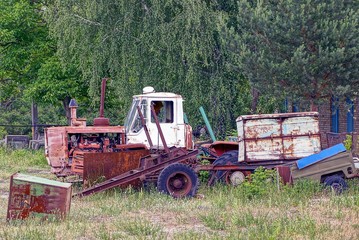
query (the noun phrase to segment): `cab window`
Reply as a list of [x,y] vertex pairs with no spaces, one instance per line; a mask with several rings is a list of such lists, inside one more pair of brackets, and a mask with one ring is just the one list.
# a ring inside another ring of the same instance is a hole
[[[173,104],[174,106],[173,101],[152,101],[151,103],[153,106],[156,114],[160,123],[174,123]],[[152,111],[151,113],[151,122],[153,123],[155,122],[154,117]]]
[[[131,129],[132,132],[136,133],[140,131],[143,127],[142,122],[137,110],[137,106],[135,110],[136,111],[134,115],[135,116],[133,122]],[[146,121],[146,107],[147,103],[146,100],[142,100],[140,105],[141,111],[145,119],[145,123]]]

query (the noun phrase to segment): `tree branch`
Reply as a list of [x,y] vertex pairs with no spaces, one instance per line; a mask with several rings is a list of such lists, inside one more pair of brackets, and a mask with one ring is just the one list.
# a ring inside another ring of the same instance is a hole
[[81,16],[76,14],[73,14],[74,17],[78,18],[83,21],[90,24],[91,25],[99,26],[103,26],[103,24],[100,24],[102,23],[92,21]]

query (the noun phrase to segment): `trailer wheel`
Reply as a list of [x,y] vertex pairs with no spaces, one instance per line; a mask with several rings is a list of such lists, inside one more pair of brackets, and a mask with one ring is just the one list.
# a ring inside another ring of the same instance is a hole
[[345,180],[341,177],[337,175],[327,177],[324,181],[324,185],[329,188],[336,194],[340,194],[345,190],[349,187],[348,186]]
[[157,187],[158,191],[166,194],[170,195],[175,198],[192,197],[196,195],[198,189],[199,183],[197,175],[192,168],[184,164],[176,163],[177,164],[172,164],[163,169],[159,175],[157,183]]
[[[236,150],[232,150],[234,151],[229,151],[225,153],[215,160],[213,163],[214,166],[225,165],[229,164],[227,163],[236,164],[238,161],[238,151]],[[217,172],[212,172],[212,174],[215,174],[215,182],[224,182],[228,184],[230,182],[228,181],[230,174],[230,172],[222,171],[215,171]]]
[[228,172],[226,175],[225,182],[230,185],[235,186],[237,186],[241,184],[245,181],[245,176],[243,172],[239,171],[236,171],[232,172]]

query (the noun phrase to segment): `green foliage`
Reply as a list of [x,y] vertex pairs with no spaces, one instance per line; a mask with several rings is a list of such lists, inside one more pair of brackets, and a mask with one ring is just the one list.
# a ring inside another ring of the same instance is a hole
[[237,129],[230,129],[226,131],[226,136],[225,141],[229,141],[236,142],[238,141],[238,134]]
[[341,94],[357,94],[356,90],[358,71],[358,57],[357,57],[359,42],[357,25],[359,17],[358,5],[357,1],[342,1],[338,0],[322,1],[313,0],[305,1],[254,1],[241,0],[239,4],[236,24],[223,35],[229,43],[229,47],[237,57],[240,68],[244,74],[262,94],[278,97],[286,96],[294,100],[298,98],[305,99],[315,102],[324,97]]
[[23,0],[13,1],[7,0],[0,2],[0,59],[1,63],[0,67],[1,91],[0,100],[3,101],[22,93],[25,85],[30,84],[36,80],[38,71],[42,63],[46,60],[48,56],[53,54],[52,42],[48,41],[47,27],[41,18],[42,4],[38,2],[31,2]]
[[267,194],[269,189],[272,189],[275,185],[273,180],[275,179],[275,171],[266,169],[262,167],[260,167],[255,170],[253,174],[250,175],[242,185],[242,188],[247,198],[252,199],[252,198],[261,197],[266,194]]
[[1,139],[6,135],[27,135],[31,133],[31,110],[30,112],[31,107],[30,103],[22,99],[12,100],[9,104],[0,105],[0,124],[9,125],[18,125],[21,127],[9,126],[2,126],[2,133],[3,135]]
[[352,135],[346,135],[346,138],[343,142],[346,149],[346,150],[351,151],[353,142],[352,139]]
[[[210,175],[209,171],[200,171],[198,174],[199,179],[201,183],[207,183],[209,179]],[[210,161],[206,160],[202,160],[200,164],[205,165],[209,165],[210,163]]]
[[[5,135],[31,135],[31,103],[24,98],[16,98],[8,103],[0,105],[0,125],[10,125],[8,126],[0,126],[0,139],[3,139]],[[56,107],[54,106],[38,106],[39,117],[38,122],[42,124],[65,124],[67,123],[64,111],[61,106]],[[40,128],[40,132],[44,129]]]
[[84,101],[83,96],[87,94],[87,89],[82,82],[80,82],[78,78],[79,74],[75,69],[75,66],[70,66],[65,71],[59,60],[57,56],[51,56],[43,63],[38,71],[38,76],[37,80],[26,89],[26,94],[36,100],[43,105],[56,104],[60,102],[61,103],[65,98],[70,96],[76,98],[81,101]]
[[[46,9],[45,5],[46,1],[6,0],[0,2],[0,98],[0,102],[6,107],[16,101],[21,101],[34,102],[46,107],[50,105],[55,105],[63,107],[61,103],[65,102],[64,106],[68,105],[69,97],[84,97],[87,93],[87,88],[85,82],[80,82],[79,73],[76,69],[75,65],[69,65],[65,71],[55,55],[56,49],[56,43],[49,37],[47,25],[43,18],[43,14]],[[27,118],[30,114],[24,114]],[[9,114],[16,115],[16,112]],[[30,113],[30,107],[27,111]]]
[[247,82],[239,73],[232,71],[230,67],[233,63],[228,58],[228,54],[219,38],[221,29],[229,15],[220,8],[230,9],[235,3],[220,3],[204,1],[191,1],[163,0],[114,2],[82,0],[83,1],[59,0],[49,5],[47,14],[50,28],[58,43],[58,52],[64,64],[77,64],[85,79],[89,81],[89,88],[93,102],[99,102],[100,79],[105,76],[112,78],[110,85],[115,93],[113,97],[122,105],[117,104],[115,111],[118,116],[125,117],[132,95],[139,94],[144,86],[151,85],[158,91],[177,92],[184,96],[186,112],[189,117],[190,123],[194,126],[202,122],[198,108],[202,105],[207,110],[209,118],[218,137],[223,137],[227,128],[234,127],[236,117],[247,110],[244,106],[248,97]]

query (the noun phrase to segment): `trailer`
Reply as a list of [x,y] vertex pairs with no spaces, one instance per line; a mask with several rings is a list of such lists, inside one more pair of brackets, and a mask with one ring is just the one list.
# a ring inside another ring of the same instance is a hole
[[222,154],[211,165],[201,166],[196,166],[196,171],[211,171],[211,176],[208,185],[218,182],[222,182],[233,185],[237,185],[243,182],[247,176],[260,166],[268,169],[272,169],[280,165],[292,163],[301,158],[317,153],[321,151],[321,138],[319,130],[319,121],[317,112],[299,112],[295,113],[262,114],[256,115],[244,115],[237,118],[237,150],[224,151],[227,149],[233,149],[233,143],[220,142],[219,144],[215,143],[208,147],[208,152],[219,152]]
[[294,183],[301,179],[308,179],[319,182],[324,184],[324,186],[329,187],[336,193],[340,193],[348,187],[346,180],[354,178],[359,177],[359,170],[356,166],[353,158],[351,152],[347,151],[343,144],[341,143],[324,150],[319,153],[315,154],[299,160],[292,164],[291,164],[289,169],[291,177],[290,181]]

